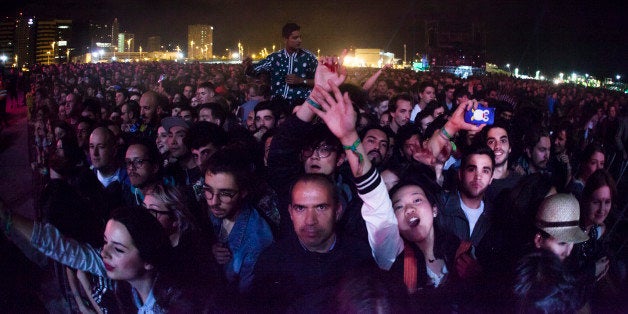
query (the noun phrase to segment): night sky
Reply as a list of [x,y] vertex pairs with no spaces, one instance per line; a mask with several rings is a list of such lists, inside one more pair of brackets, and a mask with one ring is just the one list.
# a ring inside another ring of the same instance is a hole
[[263,46],[270,50],[273,43],[279,48],[283,45],[279,29],[290,20],[302,25],[303,47],[314,52],[321,48],[321,54],[338,54],[343,47],[364,48],[378,48],[394,52],[398,58],[403,58],[403,43],[407,44],[408,58],[415,51],[422,51],[425,46],[425,21],[438,19],[443,23],[460,23],[469,25],[473,22],[483,25],[487,36],[487,60],[502,67],[507,63],[529,74],[540,68],[542,73],[552,75],[559,71],[585,73],[605,77],[613,77],[617,74],[628,76],[628,23],[623,19],[628,8],[626,1],[514,1],[504,0],[454,1],[450,0],[430,1],[397,0],[377,1],[313,1],[265,0],[255,1],[233,0],[158,0],[142,1],[120,0],[32,0],[18,1],[10,0],[0,6],[0,15],[11,16],[20,9],[26,14],[42,18],[67,18],[111,23],[114,17],[118,17],[122,31],[134,33],[139,43],[145,45],[147,35],[161,35],[163,42],[176,42],[185,45],[188,24],[209,24],[214,26],[214,54],[219,54],[227,48],[235,52],[238,41],[243,42],[246,54],[258,52]]

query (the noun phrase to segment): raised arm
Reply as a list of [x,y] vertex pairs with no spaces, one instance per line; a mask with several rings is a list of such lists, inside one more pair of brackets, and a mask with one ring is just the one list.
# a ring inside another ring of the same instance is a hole
[[37,223],[19,214],[13,213],[6,209],[2,201],[0,201],[0,218],[3,230],[10,239],[13,236],[18,236],[29,240],[31,246],[43,254],[67,266],[95,274],[101,276],[106,276],[106,272],[102,260],[98,251],[91,246],[63,236],[54,226],[47,224]]
[[366,223],[369,243],[375,260],[381,269],[389,270],[399,254],[403,251],[403,241],[400,236],[396,218],[385,186],[378,173],[368,158],[355,128],[357,116],[347,92],[343,95],[330,79],[329,83],[332,88],[333,96],[326,92],[319,86],[314,87],[317,91],[313,96],[315,103],[310,104],[311,110],[321,117],[333,134],[338,137],[347,153],[347,159],[351,168],[359,195],[364,203],[361,209],[362,216]]
[[[333,69],[334,59],[331,57],[324,57],[320,58],[316,69],[314,83],[320,87],[326,94],[332,90],[329,81],[334,85],[338,86],[344,82],[346,78],[346,68],[340,64],[337,69]],[[311,94],[319,94],[321,90],[313,89],[309,97],[302,105],[295,109],[296,116],[301,120],[307,122],[311,122],[316,115],[310,108],[310,102],[316,97]],[[347,52],[345,48],[340,59],[338,60],[342,61]]]
[[470,124],[464,121],[464,112],[473,108],[477,108],[478,102],[475,100],[469,100],[467,103],[459,105],[454,112],[451,117],[441,129],[434,132],[428,141],[424,142],[423,146],[413,155],[414,159],[420,162],[434,167],[435,165],[444,163],[450,156],[452,148],[451,141],[459,130],[478,131],[484,128],[485,124],[479,125]]
[[385,64],[382,68],[377,71],[363,84],[362,88],[367,91],[371,90],[384,70],[391,68],[393,66],[390,64]]

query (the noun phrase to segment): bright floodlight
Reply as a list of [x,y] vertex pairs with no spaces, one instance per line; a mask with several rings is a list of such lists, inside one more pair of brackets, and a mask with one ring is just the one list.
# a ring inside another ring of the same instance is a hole
[[5,55],[1,55],[3,56],[0,56],[0,61],[4,62],[3,63],[9,58]]
[[234,54],[233,52],[231,56],[232,58],[233,59],[237,59],[239,58],[239,54],[238,52],[234,52]]
[[619,81],[621,77],[621,75],[616,75],[616,80],[618,80]]

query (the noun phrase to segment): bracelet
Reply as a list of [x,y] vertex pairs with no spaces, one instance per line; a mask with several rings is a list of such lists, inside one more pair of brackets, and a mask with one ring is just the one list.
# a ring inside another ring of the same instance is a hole
[[441,134],[445,135],[449,141],[450,140],[454,137],[453,136],[449,134],[446,130],[444,126],[440,129]]
[[313,107],[319,110],[323,110],[322,106],[310,98],[307,98],[306,101],[307,102]]
[[439,133],[441,137],[445,139],[447,141],[449,141],[452,147],[452,152],[456,152],[457,151],[457,147],[454,141],[449,137],[448,138],[448,133],[444,130],[444,126]]
[[361,141],[359,137],[358,137],[354,143],[350,146],[342,145],[343,149],[351,151],[358,156],[359,162],[360,163],[362,163],[364,159],[363,155],[357,151],[357,147],[361,144]]

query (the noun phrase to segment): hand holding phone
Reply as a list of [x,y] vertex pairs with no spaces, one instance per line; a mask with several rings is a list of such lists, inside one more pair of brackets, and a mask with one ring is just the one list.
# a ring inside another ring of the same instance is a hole
[[477,109],[471,109],[466,111],[464,117],[465,122],[472,124],[479,125],[485,124],[490,125],[494,124],[495,112],[495,108],[488,107],[481,105],[483,104],[478,104]]

